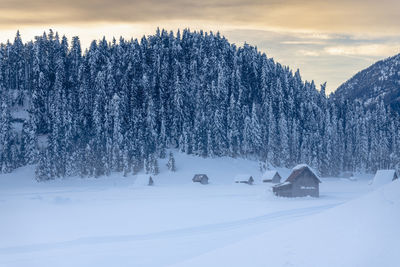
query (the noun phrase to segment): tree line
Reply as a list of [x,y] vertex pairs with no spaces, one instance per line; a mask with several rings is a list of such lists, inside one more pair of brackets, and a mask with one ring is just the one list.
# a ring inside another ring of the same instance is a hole
[[400,118],[379,100],[373,108],[341,98],[327,97],[324,83],[318,90],[313,82],[303,81],[299,71],[294,72],[248,44],[241,47],[231,44],[218,33],[185,30],[175,33],[157,29],[156,34],[139,39],[99,40],[94,42],[83,52],[78,37],[73,37],[70,45],[67,38],[50,31],[24,44],[18,32],[13,43],[0,44],[0,78],[1,104],[0,131],[1,172],[8,172],[28,164],[36,164],[36,176],[39,181],[72,175],[93,176],[107,175],[112,172],[135,173],[143,169],[152,173],[158,172],[157,158],[165,158],[167,149],[174,148],[186,153],[207,157],[229,156],[254,158],[272,166],[291,167],[298,163],[306,163],[318,170],[321,175],[336,175],[342,171],[373,171],[383,168],[399,168],[400,152]]

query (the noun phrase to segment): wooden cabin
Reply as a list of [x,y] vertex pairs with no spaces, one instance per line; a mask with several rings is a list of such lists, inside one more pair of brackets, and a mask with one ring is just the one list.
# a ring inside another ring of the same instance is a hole
[[267,171],[263,174],[262,178],[262,182],[267,183],[276,183],[274,184],[280,183],[282,178],[281,177],[277,170],[270,170],[272,171]]
[[208,184],[208,180],[209,180],[208,176],[205,174],[195,174],[192,180],[194,182],[198,182],[204,185],[204,184]]
[[295,167],[290,175],[285,182],[276,185],[272,187],[274,194],[278,196],[289,197],[304,197],[306,196],[319,197],[319,183],[321,183],[318,177],[314,172],[309,166],[302,164],[304,165],[299,165]]
[[254,182],[254,180],[252,176],[251,175],[241,174],[240,175],[236,175],[235,178],[235,183],[244,183],[250,185],[252,185]]

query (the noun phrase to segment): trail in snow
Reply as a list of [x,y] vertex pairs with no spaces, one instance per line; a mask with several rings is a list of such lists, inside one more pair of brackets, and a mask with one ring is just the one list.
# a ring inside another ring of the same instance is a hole
[[34,244],[30,245],[0,248],[0,254],[21,253],[36,251],[49,250],[69,247],[77,245],[86,245],[107,243],[139,241],[146,240],[166,238],[175,238],[190,235],[209,234],[215,232],[233,230],[231,229],[242,227],[249,227],[255,224],[272,222],[277,220],[281,223],[290,219],[291,220],[318,213],[341,204],[334,204],[305,208],[280,211],[267,214],[261,216],[228,222],[212,224],[166,231],[157,232],[145,234],[130,235],[110,236],[101,236],[85,237],[68,241],[39,244]]

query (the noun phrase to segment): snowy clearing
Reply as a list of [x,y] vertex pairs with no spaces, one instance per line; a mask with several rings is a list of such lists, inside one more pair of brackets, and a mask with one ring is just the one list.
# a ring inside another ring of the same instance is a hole
[[[371,193],[372,189],[368,184],[372,176],[357,177],[357,181],[334,178],[323,178],[320,187],[320,198],[303,198],[291,199],[274,197],[270,189],[272,184],[260,183],[262,175],[258,170],[258,162],[249,160],[225,158],[206,159],[175,153],[177,173],[170,173],[165,165],[166,160],[160,160],[160,175],[154,177],[154,187],[146,186],[148,175],[123,177],[118,174],[100,178],[72,178],[37,184],[33,179],[33,166],[21,168],[11,174],[0,175],[0,266],[200,266],[330,266],[395,266],[395,247],[399,248],[400,183],[396,181]],[[234,184],[235,174],[248,173],[254,177],[255,185]],[[194,173],[206,173],[210,179],[210,184],[204,185],[192,182]],[[278,169],[284,180],[289,174],[290,170]]]

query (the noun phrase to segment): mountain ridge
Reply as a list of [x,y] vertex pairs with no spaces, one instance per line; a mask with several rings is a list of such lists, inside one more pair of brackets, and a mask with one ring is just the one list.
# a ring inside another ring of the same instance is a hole
[[351,78],[338,87],[338,89],[333,93],[335,98],[348,98],[346,99],[357,101],[371,107],[383,100],[386,106],[390,106],[391,109],[400,113],[400,54],[398,54],[376,62],[367,68],[360,71]]

